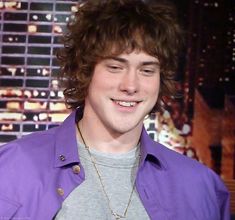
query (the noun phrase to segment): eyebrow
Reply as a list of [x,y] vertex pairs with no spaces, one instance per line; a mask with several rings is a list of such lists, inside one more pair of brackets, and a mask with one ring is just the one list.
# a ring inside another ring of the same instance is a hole
[[[120,57],[110,56],[108,56],[103,59],[110,59],[118,61],[122,63],[127,63],[129,62],[125,59]],[[141,62],[141,65],[145,65],[143,66],[150,65],[155,65],[159,66],[161,64],[157,61],[144,61],[146,62]]]

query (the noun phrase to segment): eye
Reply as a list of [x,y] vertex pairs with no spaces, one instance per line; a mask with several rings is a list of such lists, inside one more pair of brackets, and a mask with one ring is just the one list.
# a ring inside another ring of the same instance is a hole
[[123,69],[123,67],[119,65],[109,64],[107,66],[108,71],[114,73],[121,72]]
[[156,73],[156,70],[152,68],[142,68],[144,69],[140,69],[140,71],[143,75],[150,76]]

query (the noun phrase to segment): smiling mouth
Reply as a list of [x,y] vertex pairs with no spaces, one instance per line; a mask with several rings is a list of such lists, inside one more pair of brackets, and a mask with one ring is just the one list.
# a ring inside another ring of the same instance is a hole
[[120,106],[125,107],[134,107],[139,103],[141,102],[139,101],[126,101],[116,100],[112,99],[113,102]]

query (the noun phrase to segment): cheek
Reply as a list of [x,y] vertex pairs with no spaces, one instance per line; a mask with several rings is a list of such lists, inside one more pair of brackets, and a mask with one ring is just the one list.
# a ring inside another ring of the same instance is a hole
[[94,77],[91,82],[89,88],[89,92],[92,93],[99,93],[100,90],[101,92],[105,89],[107,82],[104,80],[100,80],[99,77]]
[[159,89],[160,85],[159,80],[152,80],[148,81],[146,84],[145,82],[145,87],[144,85],[146,93],[153,95],[153,97],[157,96],[159,92]]
[[117,82],[117,80],[116,80],[112,77],[111,77],[108,75],[101,72],[98,72],[100,73],[94,75],[92,79],[91,85],[93,88],[93,90],[97,90],[97,92],[100,91],[107,91],[112,88],[115,87],[115,86]]

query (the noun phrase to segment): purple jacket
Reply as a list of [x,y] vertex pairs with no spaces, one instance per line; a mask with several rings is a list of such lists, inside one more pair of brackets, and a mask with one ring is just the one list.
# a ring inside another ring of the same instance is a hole
[[[74,111],[60,126],[46,131],[37,132],[12,142],[0,148],[0,219],[43,220],[51,220],[60,208],[63,202],[70,192],[80,185],[85,180],[85,174],[79,159],[76,138],[76,129],[75,125],[76,115]],[[224,185],[218,176],[211,170],[194,160],[179,154],[151,140],[144,129],[141,135],[141,160],[136,179],[136,187],[142,202],[151,219],[156,220],[229,220],[229,195]]]

